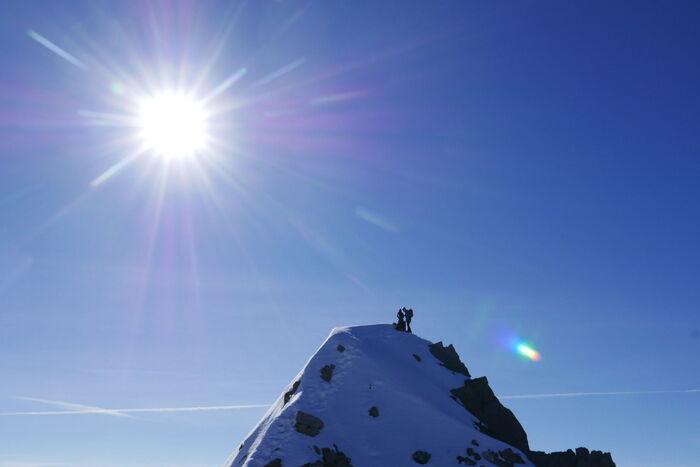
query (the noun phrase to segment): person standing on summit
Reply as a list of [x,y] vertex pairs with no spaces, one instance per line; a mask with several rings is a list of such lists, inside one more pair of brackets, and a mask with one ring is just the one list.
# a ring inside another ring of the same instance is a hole
[[401,308],[397,313],[398,323],[395,324],[395,329],[399,331],[405,331],[404,310],[404,308]]
[[406,328],[406,332],[412,333],[411,326],[410,326],[413,315],[413,311],[412,308],[408,308],[410,309],[405,310]]

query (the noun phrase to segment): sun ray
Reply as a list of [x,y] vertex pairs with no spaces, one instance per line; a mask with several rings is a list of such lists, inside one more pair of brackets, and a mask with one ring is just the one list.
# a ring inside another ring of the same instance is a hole
[[81,61],[71,54],[66,51],[43,36],[33,30],[29,29],[27,32],[30,38],[31,38],[48,49],[53,52],[57,55],[75,66],[83,70],[87,70],[87,65]]

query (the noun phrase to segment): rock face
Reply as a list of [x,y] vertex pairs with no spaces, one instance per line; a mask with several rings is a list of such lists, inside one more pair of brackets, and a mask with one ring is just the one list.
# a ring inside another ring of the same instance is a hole
[[428,452],[424,451],[416,451],[412,454],[412,458],[416,463],[421,464],[427,464],[430,460],[432,456]]
[[287,404],[291,398],[297,390],[300,384],[300,380],[296,380],[298,381],[295,381],[290,389],[283,395],[284,404]]
[[485,377],[472,379],[452,345],[434,344],[412,334],[396,332],[390,324],[336,329],[301,371],[226,462],[225,467],[350,467],[432,465],[439,467],[455,466],[502,467],[615,467],[610,454],[580,448],[575,451],[548,453],[530,451],[526,433],[511,411],[498,402]]
[[463,374],[464,375],[470,377],[468,369],[460,359],[459,356],[454,348],[451,344],[447,347],[443,346],[442,341],[434,344],[429,345],[429,350],[433,356],[442,362],[442,366],[454,372]]
[[334,369],[335,371],[335,366],[336,365],[332,364],[330,365],[326,365],[320,369],[320,375],[323,380],[327,382],[331,381],[333,374]]
[[495,438],[505,442],[525,452],[530,451],[526,433],[512,412],[501,404],[489,386],[486,376],[465,381],[464,386],[451,390],[452,394],[461,402],[464,407],[481,421],[480,427],[481,431]]
[[586,448],[578,447],[575,452],[570,449],[564,452],[557,452],[547,453],[539,451],[533,451],[528,454],[529,459],[538,467],[616,467],[610,454],[595,450],[590,452]]
[[310,414],[298,410],[296,417],[296,422],[294,426],[297,431],[304,434],[312,437],[316,436],[320,433],[324,426],[324,424],[322,420]]
[[351,463],[351,459],[349,458],[334,445],[334,449],[328,448],[320,448],[322,458],[312,463],[303,464],[302,467],[353,467]]

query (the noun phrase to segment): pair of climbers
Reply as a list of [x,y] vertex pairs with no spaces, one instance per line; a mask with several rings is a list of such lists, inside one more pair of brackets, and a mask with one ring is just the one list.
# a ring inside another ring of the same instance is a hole
[[396,330],[405,332],[412,333],[411,327],[410,326],[413,315],[413,310],[410,308],[403,307],[398,310],[397,314],[398,322],[394,324]]

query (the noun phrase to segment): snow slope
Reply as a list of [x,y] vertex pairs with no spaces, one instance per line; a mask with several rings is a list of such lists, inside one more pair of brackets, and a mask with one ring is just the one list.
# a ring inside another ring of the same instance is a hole
[[[334,463],[322,462],[321,448],[337,449],[351,459],[353,467],[419,466],[412,456],[417,451],[424,451],[430,454],[429,466],[494,465],[482,459],[488,449],[492,454],[510,448],[523,459],[523,466],[533,466],[522,452],[479,431],[475,426],[477,419],[452,397],[449,390],[463,386],[467,376],[446,369],[429,351],[430,342],[411,334],[395,331],[391,325],[370,325],[335,329],[298,375],[284,391],[289,392],[287,403],[283,393],[226,463],[225,467],[254,466],[301,466],[308,463],[314,466],[333,465],[346,466],[341,457]],[[314,436],[299,432],[295,427],[299,411],[315,416],[323,422],[323,428]],[[475,461],[479,456],[467,456],[467,447],[483,457],[476,463],[458,463],[458,455]],[[321,370],[325,365],[335,365],[330,381],[323,380]],[[372,407],[378,408],[379,416],[373,418],[368,411]],[[299,385],[292,395],[293,385],[297,380]]]

